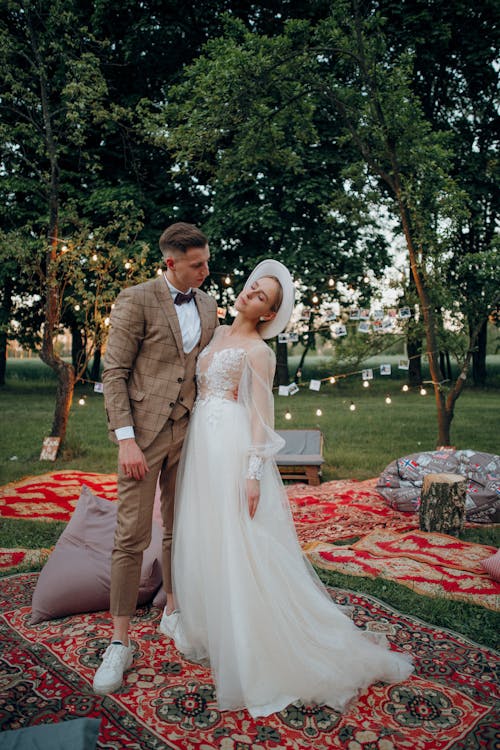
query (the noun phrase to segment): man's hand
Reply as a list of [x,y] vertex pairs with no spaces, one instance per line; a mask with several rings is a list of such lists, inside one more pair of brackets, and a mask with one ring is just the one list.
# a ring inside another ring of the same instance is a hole
[[120,467],[125,476],[141,481],[149,470],[146,460],[142,451],[136,442],[134,438],[119,440],[119,454],[118,458]]
[[251,518],[253,518],[257,509],[260,497],[260,481],[255,479],[246,479],[246,486],[248,502],[249,513]]

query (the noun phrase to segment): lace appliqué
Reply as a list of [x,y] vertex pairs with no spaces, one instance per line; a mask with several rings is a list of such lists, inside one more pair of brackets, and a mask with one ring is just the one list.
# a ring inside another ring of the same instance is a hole
[[249,460],[246,478],[251,479],[261,480],[263,474],[264,460],[260,457],[256,455],[250,455]]
[[214,352],[209,344],[198,357],[197,368],[197,374],[198,396],[193,409],[202,404],[210,404],[210,410],[205,415],[211,427],[216,427],[225,408],[224,403],[236,401],[241,372],[246,352],[244,348],[224,348]]

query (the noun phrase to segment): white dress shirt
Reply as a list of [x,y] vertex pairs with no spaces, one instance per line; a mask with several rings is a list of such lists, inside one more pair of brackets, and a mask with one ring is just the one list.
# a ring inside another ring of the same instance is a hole
[[[201,323],[197,307],[194,299],[181,305],[174,305],[178,318],[181,331],[184,352],[188,354],[192,351],[199,341],[201,334]],[[120,440],[134,438],[135,434],[133,426],[125,426],[115,430],[116,439]],[[180,290],[176,289],[168,280],[164,273],[164,278],[174,300],[177,294]]]

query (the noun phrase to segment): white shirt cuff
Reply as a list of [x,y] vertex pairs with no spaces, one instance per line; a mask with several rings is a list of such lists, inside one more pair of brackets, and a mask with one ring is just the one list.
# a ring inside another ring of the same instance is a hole
[[118,441],[126,439],[135,438],[135,434],[133,426],[127,426],[120,428],[115,429],[115,435]]

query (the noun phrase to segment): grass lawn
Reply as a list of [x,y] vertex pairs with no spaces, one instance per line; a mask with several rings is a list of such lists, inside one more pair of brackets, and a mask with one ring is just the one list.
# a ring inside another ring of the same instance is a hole
[[[402,393],[405,374],[397,371],[393,362],[393,376],[385,378],[376,377],[368,389],[363,388],[360,377],[350,377],[335,384],[323,383],[319,393],[308,390],[306,378],[326,376],[330,372],[326,363],[312,359],[304,371],[305,386],[294,397],[275,397],[276,427],[281,428],[320,427],[325,439],[323,480],[342,478],[362,479],[377,476],[389,462],[405,454],[435,448],[437,431],[435,402],[432,395],[422,397],[417,392]],[[71,412],[65,445],[56,462],[39,462],[42,439],[49,433],[54,409],[55,382],[51,372],[36,360],[9,360],[7,385],[0,390],[0,406],[4,428],[0,434],[0,485],[49,471],[75,469],[84,471],[110,473],[116,471],[116,447],[108,440],[102,395],[94,392],[91,385],[81,385],[77,389]],[[352,577],[318,570],[324,582],[375,595],[401,611],[416,615],[429,622],[458,631],[478,642],[493,647],[498,646],[499,614],[483,608],[447,600],[418,596],[406,588],[385,580]],[[491,382],[496,386],[482,389],[467,388],[457,403],[452,430],[452,443],[456,448],[498,453],[498,418],[500,410],[500,390],[497,386],[499,365],[496,361]],[[65,525],[60,523],[43,523],[3,519],[0,528],[0,547],[49,547],[55,543]],[[499,528],[484,527],[465,530],[462,539],[499,547]],[[79,406],[78,399],[84,395],[86,406]],[[391,405],[384,403],[388,393],[392,397]],[[292,415],[291,421],[284,418],[288,409]],[[350,410],[351,401],[357,406],[355,411]],[[379,366],[376,360],[366,366]]]

